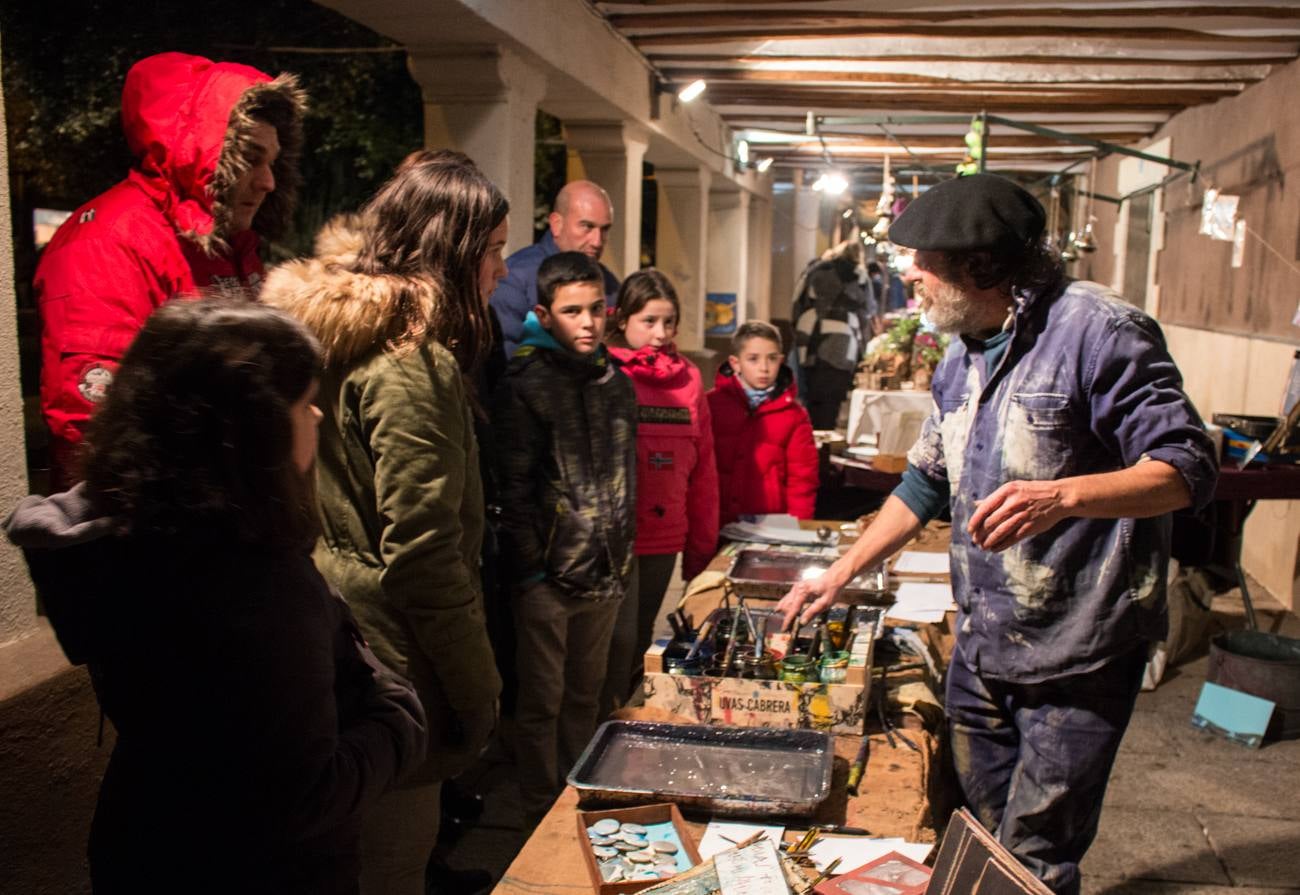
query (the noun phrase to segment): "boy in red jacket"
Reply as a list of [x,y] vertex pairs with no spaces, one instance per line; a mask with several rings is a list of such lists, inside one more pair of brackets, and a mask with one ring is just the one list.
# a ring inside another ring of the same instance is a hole
[[732,354],[718,372],[714,388],[707,395],[712,418],[720,494],[720,522],[724,525],[743,515],[788,513],[800,518],[812,518],[818,485],[819,458],[808,411],[797,401],[792,372],[786,367],[780,334],[770,323],[755,321],[741,325],[732,339]]

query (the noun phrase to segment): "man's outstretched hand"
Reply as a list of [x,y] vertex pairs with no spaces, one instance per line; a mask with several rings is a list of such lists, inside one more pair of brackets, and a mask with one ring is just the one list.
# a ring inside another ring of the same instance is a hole
[[1004,484],[979,503],[967,526],[967,530],[976,546],[992,552],[1002,551],[1024,539],[1046,531],[1070,514],[1064,504],[1061,481],[1014,481]]
[[796,583],[777,604],[777,610],[783,614],[782,630],[788,630],[797,616],[799,625],[804,624],[831,605],[842,588],[829,573],[823,573],[820,577]]

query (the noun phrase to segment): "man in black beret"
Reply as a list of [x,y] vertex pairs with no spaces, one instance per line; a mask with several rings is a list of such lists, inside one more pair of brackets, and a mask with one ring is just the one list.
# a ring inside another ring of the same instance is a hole
[[946,507],[952,514],[951,576],[958,612],[956,644],[946,679],[946,704],[956,768],[965,800],[982,823],[1054,892],[1079,892],[1079,863],[1095,835],[1110,769],[1133,708],[1150,646],[1164,637],[1171,511],[1209,501],[1217,473],[1216,456],[1154,320],[1102,285],[1065,278],[1059,258],[1042,240],[1045,217],[1039,202],[1012,181],[986,173],[940,183],[915,200],[890,228],[890,240],[916,250],[910,278],[932,325],[956,337],[933,379],[934,408],[911,452],[903,480],[862,537],[818,579],[796,585],[779,603],[788,623],[823,610],[858,572],[889,557]]

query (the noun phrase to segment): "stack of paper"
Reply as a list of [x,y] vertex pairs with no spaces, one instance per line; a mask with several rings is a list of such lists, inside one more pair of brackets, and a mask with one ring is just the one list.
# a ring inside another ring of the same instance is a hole
[[941,576],[947,576],[950,571],[948,551],[936,552],[912,551],[904,551],[895,561],[892,571],[897,574],[907,574]]
[[946,612],[955,611],[957,607],[953,600],[951,585],[946,583],[905,582],[900,583],[895,594],[895,603],[887,610],[887,620],[904,621],[918,623],[937,623],[942,621]]

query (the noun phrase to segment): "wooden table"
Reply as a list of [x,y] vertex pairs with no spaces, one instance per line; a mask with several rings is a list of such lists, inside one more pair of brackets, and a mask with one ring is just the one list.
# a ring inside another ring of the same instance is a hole
[[1241,561],[1244,525],[1256,502],[1260,500],[1300,500],[1300,466],[1277,465],[1273,466],[1256,466],[1243,469],[1227,466],[1221,467],[1214,494],[1217,530],[1228,538],[1226,553],[1230,568],[1224,571],[1235,578],[1241,592],[1248,628],[1258,630],[1255,613]]
[[[916,716],[904,716],[905,735],[919,748],[914,752],[900,742],[892,749],[883,733],[871,733],[868,761],[859,796],[849,797],[846,791],[848,771],[863,739],[859,736],[836,735],[831,794],[812,822],[865,828],[875,837],[902,837],[913,842],[936,842],[936,828],[932,804],[943,804],[938,767],[939,739],[922,728]],[[593,891],[581,850],[587,845],[578,839],[575,814],[579,807],[577,790],[567,786],[505,873],[494,892],[527,895],[542,893],[577,893]],[[721,583],[692,597],[687,610],[700,619],[721,599]],[[942,550],[947,548],[946,527],[932,522],[911,548]],[[686,815],[688,831],[699,841],[709,818]],[[708,567],[715,580],[728,566],[732,557],[720,553]],[[838,526],[842,523],[805,520],[800,525],[813,530],[822,525]],[[851,543],[851,538],[844,538],[840,544]]]
[[[917,753],[901,745],[891,750],[883,734],[872,734],[868,761],[860,796],[849,798],[845,790],[849,765],[857,752],[861,737],[836,736],[832,793],[813,821],[862,827],[879,837],[904,837],[910,841],[935,842],[935,837],[926,790],[938,776],[931,771],[937,755],[937,740],[925,731],[909,729],[906,734],[920,747]],[[505,873],[493,892],[526,895],[591,892],[592,888],[581,850],[587,845],[578,839],[575,814],[579,807],[577,790],[567,786]],[[708,819],[687,816],[687,829],[698,844]]]

